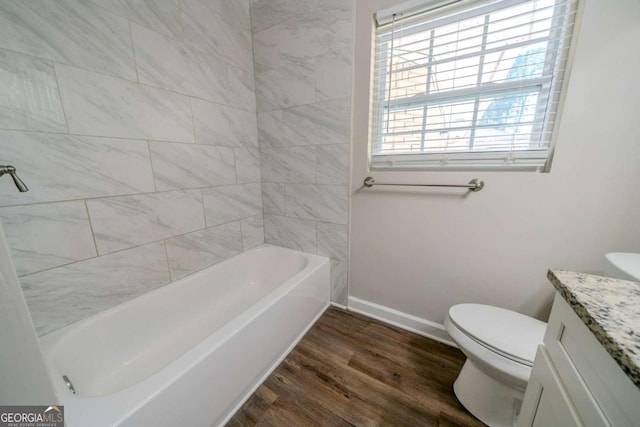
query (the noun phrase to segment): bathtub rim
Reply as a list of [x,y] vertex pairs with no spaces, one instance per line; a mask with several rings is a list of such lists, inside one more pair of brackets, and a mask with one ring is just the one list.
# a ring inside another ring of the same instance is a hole
[[[57,342],[74,329],[86,327],[95,322],[114,313],[114,312],[125,309],[131,305],[137,303],[139,299],[145,298],[149,298],[159,293],[168,292],[168,290],[178,286],[183,282],[196,279],[200,276],[205,275],[208,269],[230,263],[235,258],[245,254],[270,248],[300,253],[312,261],[316,258],[329,258],[322,256],[297,250],[264,243],[216,263],[202,268],[186,275],[182,276],[175,280],[160,286],[103,310],[88,317],[81,319],[38,337],[38,341],[42,349],[50,349]],[[300,274],[308,268],[308,264],[282,284],[287,283],[292,279]],[[283,285],[279,284],[274,291]]]
[[[113,416],[105,414],[105,425],[118,425],[125,420],[140,407],[144,405],[181,377],[186,372],[195,366],[233,337],[236,330],[249,324],[291,292],[300,283],[326,265],[330,265],[330,258],[274,245],[263,244],[237,255],[240,256],[248,252],[271,248],[299,253],[306,257],[308,261],[306,266],[228,322],[157,371],[140,381],[124,389],[102,395],[84,396],[71,394],[62,378],[65,373],[58,369],[55,362],[56,347],[64,344],[64,338],[76,329],[89,327],[96,320],[111,315],[141,299],[163,291],[169,286],[175,287],[195,275],[206,274],[207,268],[213,268],[234,258],[233,257],[183,277],[176,281],[136,297],[75,323],[43,336],[39,340],[46,367],[55,392],[61,404],[71,409],[76,408],[88,413],[97,408],[106,409],[102,402],[106,400]],[[330,305],[330,284],[327,284],[325,305],[316,317],[305,326],[299,335],[267,372],[241,400],[227,415],[229,419],[261,384],[303,337]]]

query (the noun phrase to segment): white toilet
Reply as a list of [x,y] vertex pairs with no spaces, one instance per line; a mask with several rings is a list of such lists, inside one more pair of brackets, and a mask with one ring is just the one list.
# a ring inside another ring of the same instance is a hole
[[479,304],[459,304],[450,308],[445,324],[446,330],[467,357],[466,361],[454,385],[454,391],[459,401],[477,418],[492,427],[513,426],[520,409],[525,389],[529,379],[537,347],[542,342],[546,327],[546,323],[516,312],[497,307]]
[[[467,357],[466,361],[454,385],[454,391],[459,401],[477,418],[492,427],[514,426],[530,375],[537,347],[542,343],[546,327],[546,323],[512,311],[497,307],[479,304],[459,304],[450,308],[448,316],[445,321],[446,330]],[[640,281],[640,253],[607,253],[605,259],[604,276],[628,280]]]

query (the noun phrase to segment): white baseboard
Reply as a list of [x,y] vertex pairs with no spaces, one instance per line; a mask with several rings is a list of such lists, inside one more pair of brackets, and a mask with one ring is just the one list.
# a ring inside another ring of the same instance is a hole
[[331,302],[330,304],[331,306],[339,308],[344,310],[348,310],[348,307],[345,305],[339,304],[335,302]]
[[447,332],[443,325],[420,318],[391,308],[350,296],[349,295],[347,310],[351,311],[373,318],[400,328],[426,337],[454,347],[457,347]]

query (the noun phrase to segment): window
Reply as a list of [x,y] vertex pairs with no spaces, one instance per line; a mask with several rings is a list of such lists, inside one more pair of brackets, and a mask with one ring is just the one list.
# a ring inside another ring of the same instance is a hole
[[415,0],[399,5],[399,10],[378,11],[377,20],[373,92],[371,146],[371,169],[435,169],[496,168],[546,170],[552,151],[552,134],[557,116],[576,9],[576,0],[556,0],[440,1],[436,9],[433,1],[421,7],[428,11],[415,13]]

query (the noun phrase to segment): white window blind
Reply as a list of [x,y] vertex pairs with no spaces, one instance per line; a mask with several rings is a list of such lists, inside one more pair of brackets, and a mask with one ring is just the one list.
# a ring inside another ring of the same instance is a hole
[[[382,21],[376,32],[371,154],[371,169],[505,168],[544,170],[551,155],[552,132],[557,118],[574,21],[577,0],[514,0],[480,1],[434,1],[436,9],[414,13],[381,11]],[[412,12],[416,10],[416,0],[409,1]]]

